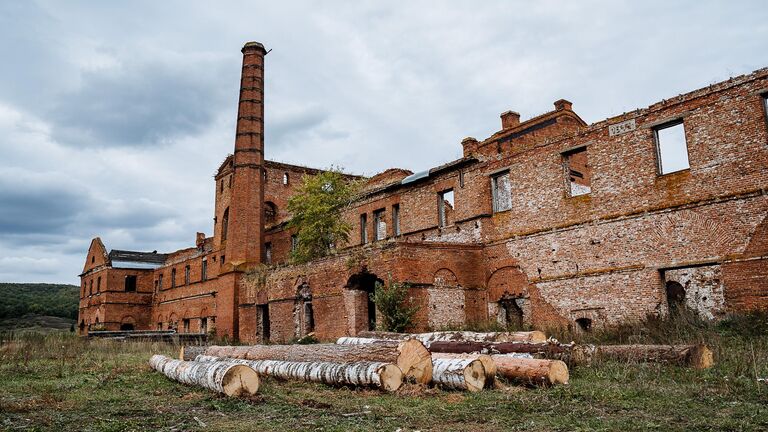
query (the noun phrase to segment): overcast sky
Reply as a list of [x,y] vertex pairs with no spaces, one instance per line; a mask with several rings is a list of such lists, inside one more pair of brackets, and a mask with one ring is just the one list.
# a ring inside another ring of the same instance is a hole
[[77,283],[91,237],[100,236],[108,248],[169,251],[194,245],[195,231],[212,233],[214,170],[233,148],[242,44],[252,39],[271,49],[266,61],[266,155],[269,159],[315,167],[342,166],[351,172],[370,175],[393,166],[419,171],[459,157],[463,137],[485,138],[500,128],[499,113],[512,109],[521,113],[523,120],[552,109],[554,100],[564,98],[574,102],[574,110],[590,123],[768,65],[768,6],[765,1],[618,1],[456,2],[398,1],[362,2],[26,1],[0,0],[0,281]]

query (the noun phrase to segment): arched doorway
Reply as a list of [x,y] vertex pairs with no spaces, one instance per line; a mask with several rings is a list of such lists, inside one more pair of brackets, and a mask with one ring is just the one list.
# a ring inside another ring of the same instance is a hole
[[679,283],[675,281],[668,281],[666,284],[666,296],[669,309],[670,313],[676,312],[682,309],[685,305],[685,290],[683,286]]
[[374,274],[366,271],[354,274],[350,277],[345,287],[352,295],[353,311],[351,311],[353,315],[353,326],[354,334],[360,331],[367,330],[375,330],[377,319],[374,298],[376,283],[383,284],[383,281]]

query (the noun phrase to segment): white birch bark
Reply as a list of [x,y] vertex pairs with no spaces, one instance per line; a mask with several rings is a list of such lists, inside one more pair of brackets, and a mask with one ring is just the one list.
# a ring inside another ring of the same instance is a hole
[[486,373],[482,364],[479,360],[473,359],[433,359],[433,383],[446,389],[465,390],[474,392],[479,391],[485,386]]
[[297,380],[334,385],[344,385],[376,387],[389,391],[396,391],[403,382],[403,375],[400,369],[394,364],[379,362],[367,362],[361,361],[349,363],[337,363],[329,362],[262,360],[252,360],[225,358],[204,355],[200,355],[196,358],[196,362],[224,362],[247,365],[252,368],[260,374],[290,380]]
[[161,355],[153,355],[150,359],[149,363],[152,368],[162,373],[171,379],[185,384],[198,386],[231,396],[239,396],[243,394],[254,394],[258,391],[259,383],[258,374],[250,367],[221,361],[211,362],[193,362],[177,360]]

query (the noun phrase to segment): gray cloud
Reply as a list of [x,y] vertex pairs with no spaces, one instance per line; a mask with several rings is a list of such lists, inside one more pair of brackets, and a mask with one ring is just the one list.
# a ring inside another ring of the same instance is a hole
[[159,64],[133,65],[117,70],[109,69],[82,73],[82,87],[72,92],[61,94],[47,116],[53,125],[52,136],[59,143],[75,146],[148,146],[162,144],[180,136],[194,135],[209,127],[218,110],[222,109],[225,94],[215,85],[217,64],[210,62],[189,67],[206,71],[201,74],[189,74],[187,70]]
[[419,2],[369,3],[365,2],[221,3],[135,1],[131,3],[41,0],[0,4],[0,225],[0,281],[76,282],[90,238],[99,234],[109,248],[168,251],[192,245],[195,231],[211,232],[214,188],[210,175],[233,146],[241,46],[246,40],[259,40],[272,49],[266,63],[266,157],[309,166],[342,165],[352,172],[373,174],[393,165],[419,171],[460,156],[463,136],[487,137],[500,128],[498,114],[511,108],[525,119],[551,109],[553,100],[566,97],[588,123],[768,65],[768,10],[762,1],[597,2]]

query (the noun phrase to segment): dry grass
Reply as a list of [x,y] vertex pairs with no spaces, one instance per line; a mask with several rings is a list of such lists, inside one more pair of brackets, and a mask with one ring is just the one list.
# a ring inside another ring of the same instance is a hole
[[571,385],[547,389],[525,389],[503,383],[496,389],[473,394],[449,392],[409,384],[395,394],[265,379],[260,395],[250,399],[228,399],[212,393],[173,382],[150,370],[146,363],[152,353],[176,355],[178,347],[164,344],[79,339],[68,334],[17,334],[10,338],[0,337],[0,430],[112,431],[251,430],[440,430],[482,431],[503,430],[545,431],[618,430],[768,430],[768,386],[755,378],[768,376],[768,339],[766,315],[731,318],[719,324],[704,323],[684,317],[586,334],[557,334],[564,340],[574,339],[581,342],[666,343],[705,341],[716,350],[718,363],[711,369],[703,371],[651,364],[608,363],[571,370]]

